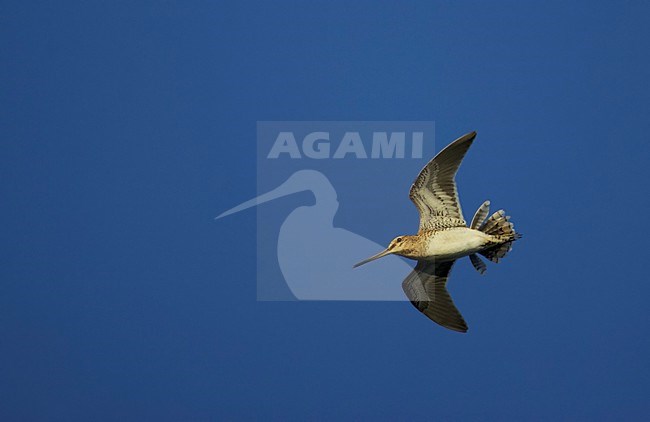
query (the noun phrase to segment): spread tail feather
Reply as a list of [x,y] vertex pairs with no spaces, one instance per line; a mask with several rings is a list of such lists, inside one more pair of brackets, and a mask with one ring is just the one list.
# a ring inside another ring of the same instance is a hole
[[475,254],[470,254],[472,255],[469,255],[470,260],[473,266],[481,275],[485,273],[487,271],[487,267],[485,263],[483,262],[479,256]]
[[481,230],[481,226],[482,226],[489,212],[490,201],[488,200],[483,203],[477,210],[471,222],[470,227],[472,229]]
[[512,249],[512,243],[522,236],[514,230],[514,225],[509,221],[510,217],[506,215],[504,210],[499,210],[488,219],[480,229],[482,231],[487,234],[495,237],[497,244],[479,252],[491,261],[497,263]]
[[502,258],[509,252],[512,250],[512,241],[511,241],[480,251],[480,254],[484,256],[491,261],[495,263],[499,263]]

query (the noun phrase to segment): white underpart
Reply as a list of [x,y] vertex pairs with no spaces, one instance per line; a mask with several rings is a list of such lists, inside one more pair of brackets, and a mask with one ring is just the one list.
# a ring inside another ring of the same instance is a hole
[[492,237],[480,231],[468,228],[459,227],[436,232],[433,236],[428,237],[425,249],[425,256],[421,258],[426,260],[445,259],[455,259],[475,253],[485,248]]

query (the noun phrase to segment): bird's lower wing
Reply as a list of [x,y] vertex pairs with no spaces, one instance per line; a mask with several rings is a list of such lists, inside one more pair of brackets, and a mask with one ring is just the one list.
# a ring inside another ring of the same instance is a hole
[[433,321],[446,328],[460,332],[465,332],[469,329],[461,314],[456,307],[446,288],[448,275],[455,261],[439,261],[435,262],[419,261],[415,268],[402,283],[402,287],[406,295],[414,306]]

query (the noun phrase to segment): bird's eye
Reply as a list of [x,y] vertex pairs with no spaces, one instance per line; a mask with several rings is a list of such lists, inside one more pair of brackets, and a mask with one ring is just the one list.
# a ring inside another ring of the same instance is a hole
[[402,239],[403,238],[399,237],[397,238],[396,239],[396,243],[398,243],[402,241]]

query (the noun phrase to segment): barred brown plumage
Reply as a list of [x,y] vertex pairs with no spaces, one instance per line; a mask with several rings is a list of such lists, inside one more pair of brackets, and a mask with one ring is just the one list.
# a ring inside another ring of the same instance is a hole
[[469,256],[472,264],[482,275],[487,267],[477,254],[481,254],[494,262],[499,262],[511,249],[513,241],[521,237],[502,209],[486,220],[489,210],[490,201],[485,201],[476,212],[469,228],[463,217],[455,181],[455,176],[465,155],[476,136],[476,132],[471,132],[454,141],[435,156],[421,171],[410,188],[409,196],[419,211],[420,221],[417,234],[412,236],[405,235],[394,239],[385,250],[355,265],[355,267],[390,254],[396,254],[419,261],[414,270],[407,276],[402,285],[404,292],[415,307],[433,321],[451,330],[466,332],[468,328],[462,316],[454,304],[446,288],[449,271],[458,258]]

